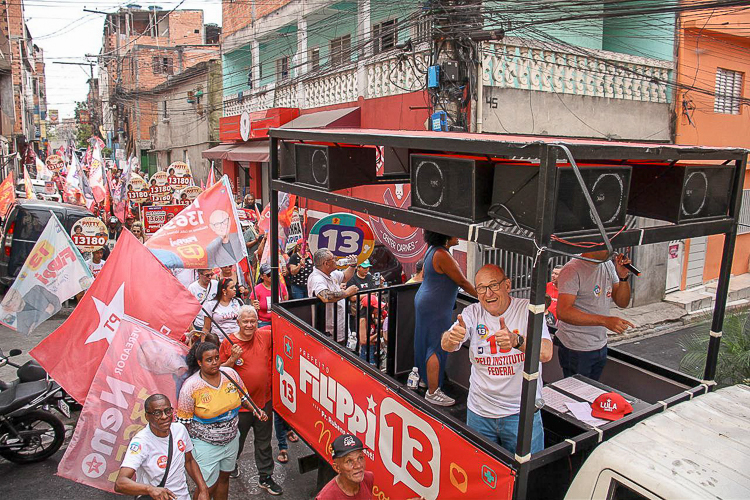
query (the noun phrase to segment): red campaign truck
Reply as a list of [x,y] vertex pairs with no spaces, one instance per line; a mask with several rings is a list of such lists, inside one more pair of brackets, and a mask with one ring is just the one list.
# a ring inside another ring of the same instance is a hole
[[[418,284],[399,285],[373,291],[388,308],[388,321],[366,314],[368,326],[383,331],[374,347],[376,362],[371,365],[347,347],[345,339],[326,331],[325,307],[316,298],[273,303],[274,366],[273,377],[274,408],[324,461],[331,461],[330,443],[342,432],[356,433],[366,446],[367,468],[375,473],[373,497],[381,500],[420,497],[458,499],[562,498],[589,455],[604,442],[651,417],[713,389],[748,151],[739,149],[451,133],[341,129],[310,130],[276,129],[271,131],[271,242],[278,242],[277,204],[279,191],[342,208],[422,228],[532,257],[530,300],[517,450],[513,455],[466,426],[466,402],[471,364],[466,346],[448,356],[446,392],[458,396],[456,406],[437,408],[404,384],[413,366],[414,300]],[[704,377],[698,380],[611,347],[600,382],[577,376],[564,379],[556,359],[544,365],[543,376],[538,371],[546,285],[551,257],[580,253],[582,244],[590,250],[645,245],[713,234],[725,234],[723,256]],[[577,419],[552,397],[584,401],[592,393],[616,391],[632,404],[633,412],[618,420],[594,427]],[[412,207],[393,207],[339,193],[341,189],[375,184],[411,182]],[[545,450],[531,455],[531,422],[539,405],[545,430]],[[373,148],[404,165],[401,173],[375,174]],[[662,220],[662,225],[632,229],[624,223],[626,214]],[[457,314],[475,299],[460,294],[453,314]],[[537,384],[544,384],[546,403],[535,400]],[[278,298],[278,276],[274,272],[273,296]],[[278,268],[278,252],[271,250],[272,265]],[[580,483],[575,491],[588,491]]]

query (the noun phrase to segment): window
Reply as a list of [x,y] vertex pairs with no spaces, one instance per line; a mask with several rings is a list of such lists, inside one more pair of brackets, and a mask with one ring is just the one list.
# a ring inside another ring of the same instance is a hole
[[744,189],[743,192],[740,211],[739,215],[738,234],[745,234],[750,233],[750,189]]
[[608,493],[607,500],[647,500],[648,498],[621,483],[615,479],[612,479]]
[[308,55],[309,71],[313,72],[319,70],[320,66],[320,52],[319,48],[313,48],[308,51]]
[[374,25],[372,29],[373,45],[373,53],[377,54],[385,51],[394,48],[397,42],[397,19],[392,19]]
[[742,95],[743,73],[729,70],[721,68],[717,68],[716,75],[714,112],[726,114],[740,114],[740,102]]
[[168,113],[168,109],[167,100],[163,100],[165,101],[162,101],[162,111],[163,119],[167,119],[169,117]]
[[173,67],[172,58],[156,56],[152,58],[152,70],[154,74],[162,74],[173,75]]
[[277,59],[276,64],[276,72],[278,80],[286,80],[289,76],[289,57],[285,56]]
[[430,17],[426,16],[423,18],[418,20],[414,27],[414,41],[418,43],[423,42],[430,41],[432,36],[432,21]]
[[351,35],[345,35],[331,40],[330,45],[330,62],[332,66],[338,66],[349,63],[351,60]]
[[251,68],[248,72],[247,77],[247,85],[251,90],[253,87],[253,72]]

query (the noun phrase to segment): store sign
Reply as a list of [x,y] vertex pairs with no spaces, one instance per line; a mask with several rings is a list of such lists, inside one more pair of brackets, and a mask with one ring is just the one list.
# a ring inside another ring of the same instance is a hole
[[330,462],[331,458],[331,442],[342,433],[353,433],[365,444],[366,468],[374,473],[375,481],[372,493],[373,498],[401,499],[419,497],[429,500],[440,498],[457,498],[469,500],[493,498],[512,499],[514,477],[508,467],[475,446],[434,418],[424,413],[401,396],[332,351],[322,346],[314,337],[273,313],[274,350],[273,391],[274,410],[298,432],[303,439]]

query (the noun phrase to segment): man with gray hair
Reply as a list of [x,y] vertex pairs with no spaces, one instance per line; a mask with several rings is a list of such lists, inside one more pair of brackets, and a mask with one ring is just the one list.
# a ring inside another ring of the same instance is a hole
[[[256,310],[252,306],[244,305],[239,308],[238,319],[239,331],[230,335],[221,345],[219,351],[222,366],[231,367],[236,371],[243,381],[250,397],[268,415],[272,414],[271,392],[272,364],[271,326],[258,329],[258,319]],[[238,460],[243,450],[245,441],[250,430],[253,429],[254,437],[254,452],[256,464],[259,474],[259,486],[273,495],[281,495],[282,489],[272,478],[274,466],[271,444],[273,425],[273,419],[261,420],[252,412],[240,408],[239,419],[239,441]],[[238,464],[229,477],[239,477]]]
[[358,289],[355,284],[343,289],[343,285],[353,277],[357,263],[356,256],[350,256],[347,260],[348,266],[345,271],[337,270],[337,265],[333,254],[327,249],[318,249],[313,256],[313,261],[315,268],[308,279],[307,288],[309,297],[316,297],[326,304],[326,332],[333,335],[334,327],[334,313],[333,304],[336,303],[336,322],[337,322],[335,339],[340,342],[346,338],[345,317],[346,312],[345,305],[346,299],[357,293]]

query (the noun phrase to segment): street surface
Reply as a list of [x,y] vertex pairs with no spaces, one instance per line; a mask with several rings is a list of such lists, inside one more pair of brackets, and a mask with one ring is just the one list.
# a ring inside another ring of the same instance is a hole
[[[53,457],[41,463],[19,466],[0,458],[0,474],[3,500],[57,500],[66,499],[105,500],[123,500],[124,496],[105,492],[56,476],[56,470],[66,448],[67,442]],[[283,465],[276,462],[273,478],[285,489],[282,498],[293,500],[305,500],[311,498],[316,482],[316,471],[301,475],[297,465],[297,458],[310,454],[309,447],[300,441],[296,443],[289,443],[289,462]],[[251,433],[247,441],[240,463],[241,476],[237,479],[231,479],[229,499],[236,500],[248,498],[276,498],[257,486],[258,475],[254,460]],[[42,324],[27,337],[0,325],[0,348],[6,353],[14,348],[23,349],[23,354],[12,360],[20,365],[31,358],[27,352],[58,327],[66,318],[62,315],[58,315]],[[0,379],[8,381],[15,379],[15,368],[8,366],[0,368]],[[72,434],[77,412],[70,421],[65,421],[69,439]],[[276,439],[274,435],[273,441],[274,457],[278,454]]]

